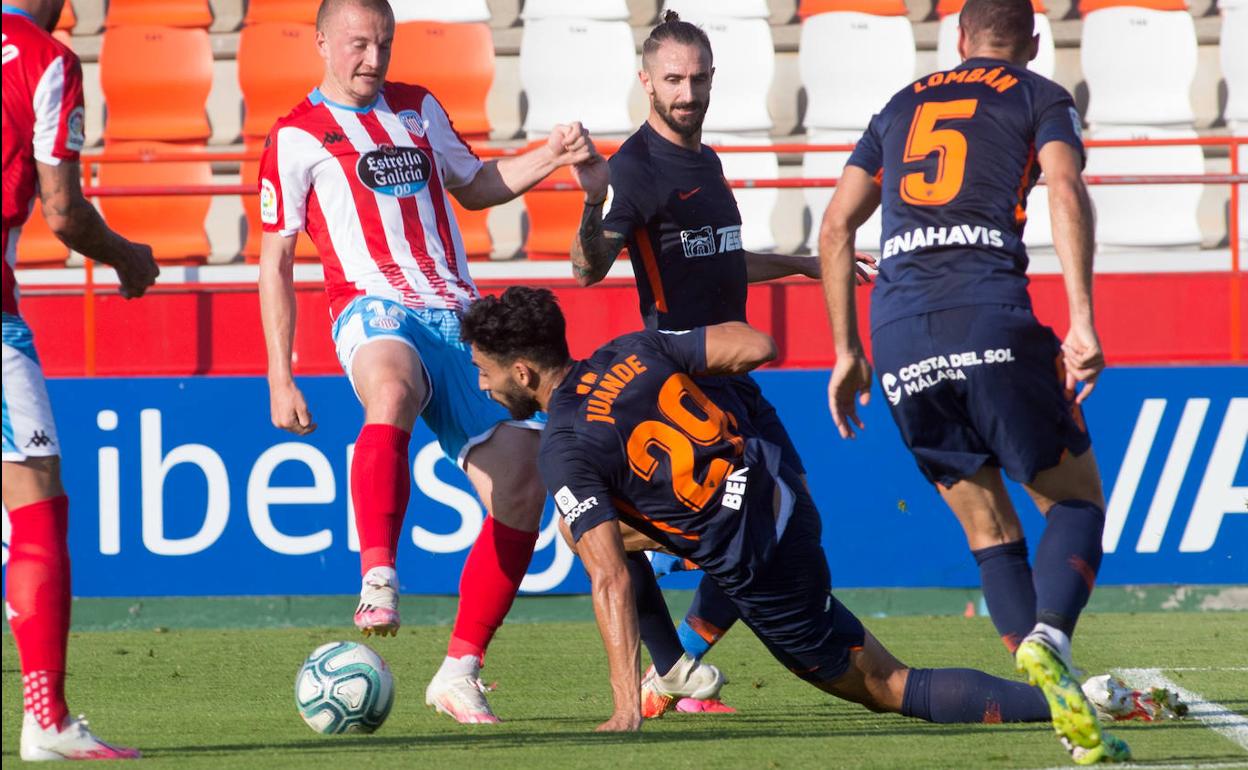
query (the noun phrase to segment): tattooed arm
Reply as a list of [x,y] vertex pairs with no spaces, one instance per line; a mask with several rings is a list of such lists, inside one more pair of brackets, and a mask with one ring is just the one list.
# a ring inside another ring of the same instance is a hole
[[43,214],[52,232],[68,247],[94,260],[113,267],[118,275],[122,295],[128,298],[140,297],[154,282],[159,272],[149,246],[129,241],[110,229],[90,202],[83,196],[80,185],[80,168],[78,162],[64,161],[55,165],[36,162]]
[[586,203],[583,210],[581,225],[573,241],[570,253],[574,276],[580,286],[590,286],[602,280],[609,271],[620,251],[625,247],[627,239],[625,235],[609,231],[604,231],[602,219],[603,202]]

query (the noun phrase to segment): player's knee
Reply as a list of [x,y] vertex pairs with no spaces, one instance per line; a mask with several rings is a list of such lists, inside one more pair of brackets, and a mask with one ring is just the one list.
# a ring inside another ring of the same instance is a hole
[[381,422],[405,427],[414,421],[420,406],[420,392],[415,384],[402,380],[390,380],[373,385],[368,392],[365,405],[366,419],[370,422]]
[[491,495],[491,514],[508,526],[524,530],[536,530],[540,523],[541,514],[546,500],[546,491],[537,476],[529,474],[517,474],[503,483],[496,484]]

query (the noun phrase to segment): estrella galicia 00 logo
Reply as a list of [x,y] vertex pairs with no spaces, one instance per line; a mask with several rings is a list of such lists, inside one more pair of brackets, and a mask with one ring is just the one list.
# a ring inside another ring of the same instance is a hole
[[433,169],[432,160],[422,149],[414,147],[397,147],[384,143],[378,149],[362,153],[358,159],[356,169],[358,177],[364,185],[377,192],[397,197],[407,197],[415,195],[426,187]]

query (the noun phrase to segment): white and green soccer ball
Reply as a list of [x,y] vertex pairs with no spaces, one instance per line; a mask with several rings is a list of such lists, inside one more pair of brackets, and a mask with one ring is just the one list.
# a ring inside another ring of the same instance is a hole
[[368,646],[353,642],[331,642],[316,648],[302,665],[295,682],[295,701],[301,717],[314,731],[325,734],[354,733],[372,733],[383,724],[393,705],[395,690],[393,676],[384,659]]

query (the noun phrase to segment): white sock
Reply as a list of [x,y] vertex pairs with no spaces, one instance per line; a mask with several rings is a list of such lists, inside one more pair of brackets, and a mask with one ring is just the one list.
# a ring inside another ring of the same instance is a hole
[[376,584],[379,583],[398,587],[397,572],[393,567],[377,566],[368,570],[363,578],[363,582]]
[[443,662],[437,675],[439,677],[453,677],[468,676],[475,677],[479,675],[481,660],[475,655],[466,655],[460,658],[446,657]]
[[1071,647],[1071,641],[1068,635],[1061,630],[1044,623],[1037,623],[1033,629],[1033,633],[1042,633],[1052,642],[1067,663],[1070,664],[1072,660]]

